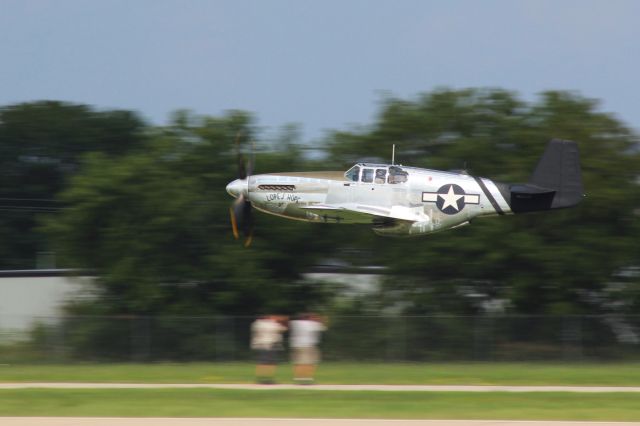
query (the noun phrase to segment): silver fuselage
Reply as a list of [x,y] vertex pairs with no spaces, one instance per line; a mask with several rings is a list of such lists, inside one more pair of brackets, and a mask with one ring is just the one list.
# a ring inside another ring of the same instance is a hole
[[[314,222],[357,223],[378,224],[374,229],[380,234],[395,235],[425,234],[462,225],[477,217],[511,213],[509,205],[494,182],[488,179],[474,177],[464,174],[408,167],[361,163],[356,165],[361,171],[355,180],[347,178],[345,172],[307,172],[253,175],[246,180],[232,182],[227,189],[234,196],[241,190],[256,209],[263,212],[291,219]],[[366,168],[383,173],[391,167],[401,169],[406,177],[402,183],[391,183],[383,177],[378,181],[366,182],[362,180]]]

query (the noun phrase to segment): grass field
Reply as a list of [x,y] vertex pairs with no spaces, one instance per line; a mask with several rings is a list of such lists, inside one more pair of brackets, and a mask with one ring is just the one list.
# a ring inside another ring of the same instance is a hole
[[[303,417],[430,419],[446,419],[640,421],[640,393],[521,393],[336,391],[282,390],[230,390],[189,388],[185,389],[28,389],[0,390],[0,416],[84,416],[253,417]],[[555,385],[640,386],[640,363],[604,364],[493,363],[433,363],[417,364],[323,363],[318,370],[318,382],[325,384],[431,384],[454,385]],[[0,365],[0,382],[31,382],[216,383],[253,383],[254,364],[249,363],[192,363],[184,364],[163,363],[153,364]],[[278,382],[291,383],[291,365],[285,364],[278,367]]]
[[514,393],[459,393],[419,392],[404,393],[392,392],[341,392],[294,390],[275,390],[266,392],[259,390],[166,389],[156,390],[60,390],[27,389],[7,391],[0,389],[0,416],[41,416],[176,417],[276,417],[436,419],[575,420],[640,421],[640,396],[636,394]]
[[[429,363],[419,364],[325,363],[319,366],[317,377],[319,384],[393,384],[466,385],[551,385],[640,386],[640,363],[592,364],[503,363]],[[107,364],[41,365],[0,365],[0,382],[101,382],[146,383],[252,383],[254,379],[254,365],[249,363],[191,363],[179,364],[163,363],[159,364]],[[279,365],[277,378],[280,383],[291,383],[291,365]]]

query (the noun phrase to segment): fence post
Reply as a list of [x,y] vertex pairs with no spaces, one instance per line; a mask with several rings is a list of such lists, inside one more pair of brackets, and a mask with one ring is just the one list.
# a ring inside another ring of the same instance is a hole
[[131,361],[140,362],[148,361],[150,356],[150,336],[149,317],[134,317],[129,318],[131,322],[130,326],[131,332]]
[[583,356],[582,337],[582,316],[563,316],[562,327],[562,347],[563,357],[566,361],[575,360],[581,360]]
[[67,322],[66,318],[62,318],[58,324],[57,329],[57,341],[55,347],[55,351],[58,361],[62,361],[66,359],[67,348],[66,347],[66,328]]
[[494,315],[483,315],[479,316],[477,315],[473,317],[469,317],[474,324],[473,327],[473,361],[484,361],[492,359],[493,349],[493,332],[495,319]]
[[407,340],[406,323],[407,317],[396,315],[394,316],[386,316],[382,317],[386,324],[386,353],[385,357],[387,361],[402,361],[406,360],[406,338]]
[[475,316],[473,321],[474,325],[473,331],[474,331],[473,359],[473,360],[478,361],[482,358],[480,354],[481,352],[481,334],[482,334],[481,330],[482,326],[481,324],[482,320],[476,316]]
[[236,332],[237,327],[236,323],[237,317],[216,316],[214,321],[215,325],[215,349],[217,361],[237,361],[237,347],[236,343],[237,339]]
[[408,325],[407,323],[408,319],[405,315],[401,318],[402,342],[401,347],[402,351],[401,360],[405,362],[409,361],[407,356],[408,338]]

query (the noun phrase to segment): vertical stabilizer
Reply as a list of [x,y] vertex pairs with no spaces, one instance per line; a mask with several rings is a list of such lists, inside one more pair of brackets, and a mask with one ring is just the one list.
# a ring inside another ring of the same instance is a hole
[[530,184],[541,187],[552,189],[556,191],[551,208],[558,208],[569,207],[578,204],[583,197],[583,187],[581,175],[579,153],[577,144],[572,141],[555,139],[550,141],[547,147],[530,179]]
[[568,140],[553,139],[549,142],[534,171],[528,183],[524,184],[515,184],[509,185],[509,194],[511,210],[515,213],[519,213],[571,207],[579,203],[584,195],[580,166],[579,151],[576,143]]

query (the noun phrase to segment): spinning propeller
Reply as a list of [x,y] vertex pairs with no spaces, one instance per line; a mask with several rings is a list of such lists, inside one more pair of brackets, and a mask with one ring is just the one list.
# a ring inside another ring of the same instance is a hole
[[236,239],[240,239],[241,234],[244,239],[244,246],[248,247],[251,243],[253,235],[253,220],[252,205],[248,198],[249,186],[249,179],[253,171],[254,159],[253,152],[248,162],[245,161],[244,157],[239,148],[239,140],[240,134],[236,139],[236,146],[238,166],[238,178],[226,186],[226,191],[236,199],[229,208],[233,234]]

